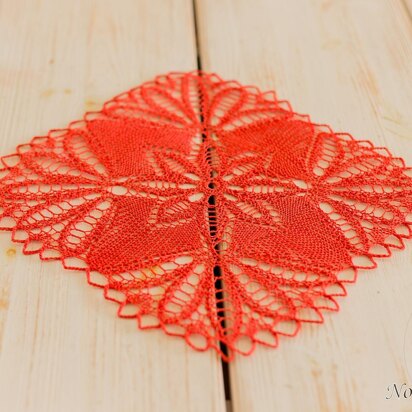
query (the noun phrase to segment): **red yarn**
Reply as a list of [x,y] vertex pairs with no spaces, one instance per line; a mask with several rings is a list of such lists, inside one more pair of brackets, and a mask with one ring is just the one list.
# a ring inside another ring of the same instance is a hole
[[403,248],[403,238],[411,238],[412,180],[402,159],[393,157],[385,148],[375,148],[369,141],[356,141],[350,135],[334,133],[328,126],[312,124],[309,117],[294,113],[288,102],[277,100],[273,92],[265,93],[232,81],[224,81],[214,74],[195,72],[167,74],[118,96],[106,103],[100,112],[86,114],[83,121],[71,123],[67,129],[51,131],[47,136],[34,138],[31,143],[19,146],[16,154],[4,157],[0,185],[3,229],[12,231],[14,241],[24,242],[24,253],[39,253],[42,259],[61,259],[66,268],[86,270],[89,284],[103,287],[107,298],[119,303],[118,316],[136,318],[141,328],[160,327],[168,333],[183,336],[190,345],[200,350],[215,348],[227,361],[236,352],[250,354],[257,343],[276,347],[279,335],[295,335],[302,321],[322,323],[321,309],[338,310],[335,297],[347,294],[342,283],[355,281],[358,268],[375,267],[374,257],[390,256],[392,248]]

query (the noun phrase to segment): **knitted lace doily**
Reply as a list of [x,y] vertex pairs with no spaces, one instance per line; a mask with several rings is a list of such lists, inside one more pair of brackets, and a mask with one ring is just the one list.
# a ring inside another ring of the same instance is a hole
[[237,352],[249,355],[257,343],[276,347],[280,335],[295,336],[302,322],[323,322],[322,310],[339,310],[335,297],[346,295],[344,282],[354,282],[359,268],[376,267],[375,258],[390,256],[392,248],[403,248],[403,239],[411,237],[412,180],[403,160],[366,141],[355,140],[348,134],[333,132],[329,126],[313,124],[307,116],[294,113],[287,101],[279,101],[273,92],[264,93],[255,88],[224,80],[214,74],[191,72],[160,76],[107,102],[101,111],[86,114],[84,119],[19,146],[15,154],[3,157],[0,179],[0,205],[2,229],[11,231],[13,240],[24,244],[24,254],[38,253],[43,260],[61,259],[65,268],[85,270],[89,284],[103,287],[105,297],[118,303],[118,316],[135,319],[140,328],[160,327],[168,334],[181,336],[197,350],[213,348],[228,361]]

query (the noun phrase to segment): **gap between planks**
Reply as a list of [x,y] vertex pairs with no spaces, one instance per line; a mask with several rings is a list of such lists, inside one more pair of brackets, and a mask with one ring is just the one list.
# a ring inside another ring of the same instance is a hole
[[[194,32],[197,58],[197,70],[201,72],[203,70],[202,63],[202,52],[200,46],[200,35],[198,14],[198,10],[196,0],[192,0]],[[224,386],[224,391],[226,402],[226,406],[227,412],[232,412],[231,395],[230,373],[230,369],[227,362],[223,359],[221,359],[222,370]],[[224,309],[224,301],[221,302],[224,292],[220,291],[222,288],[222,283],[221,279],[222,271],[219,266],[215,266],[214,270],[214,274],[216,281],[217,288],[220,289],[216,293],[217,309],[218,309],[217,313],[220,313],[219,309]],[[228,354],[228,349],[225,343],[220,342],[220,348],[224,354]],[[211,196],[209,203],[212,208],[216,209],[214,196]],[[217,229],[212,227],[211,223],[209,221],[209,228],[211,233]],[[201,114],[201,119],[203,122],[203,118]],[[224,319],[222,323],[224,324]],[[217,244],[216,248],[218,248]]]

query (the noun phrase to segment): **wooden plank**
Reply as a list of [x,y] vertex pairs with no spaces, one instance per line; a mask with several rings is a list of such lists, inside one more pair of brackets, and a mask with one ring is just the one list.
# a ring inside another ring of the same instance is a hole
[[[158,331],[138,332],[135,322],[118,319],[115,314],[118,306],[104,300],[101,291],[88,286],[82,274],[63,270],[59,263],[41,263],[37,256],[22,256],[21,247],[11,244],[8,233],[0,233],[0,389],[1,409],[9,411],[167,411],[222,411],[225,407],[220,361],[214,352],[198,353],[187,346],[182,339],[169,337]],[[197,67],[191,4],[190,0],[164,1],[158,0],[124,1],[97,0],[87,1],[19,0],[0,2],[0,154],[12,153],[17,144],[30,140],[32,136],[44,134],[51,128],[64,127],[69,121],[80,118],[85,110],[98,110],[103,101],[159,74],[171,70],[191,70]]]
[[405,12],[408,16],[410,21],[412,21],[412,1],[410,0],[400,0],[402,1],[405,8]]
[[[197,1],[202,64],[205,70],[215,71],[225,78],[260,86],[263,90],[276,89],[279,97],[289,99],[297,112],[310,113],[314,122],[331,124],[336,131],[347,131],[359,138],[373,140],[376,144],[388,146],[394,154],[401,155],[412,165],[412,123],[410,114],[412,97],[412,25],[400,1],[351,0],[343,1],[312,0],[308,1],[260,0],[253,2],[246,0]],[[357,284],[348,287],[348,297],[340,299],[341,312],[327,314],[324,325],[304,325],[297,338],[281,340],[279,349],[260,348],[249,358],[238,357],[230,366],[234,411],[391,411],[408,410],[411,399],[386,399],[388,385],[405,383],[412,387],[412,342],[411,323],[412,310],[410,299],[412,294],[411,267],[412,245],[409,241],[406,250],[393,252],[392,258],[380,261],[378,270],[361,272]]]

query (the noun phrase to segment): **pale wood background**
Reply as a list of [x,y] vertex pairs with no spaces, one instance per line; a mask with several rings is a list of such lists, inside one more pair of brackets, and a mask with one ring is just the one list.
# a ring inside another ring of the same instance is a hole
[[[238,357],[230,366],[231,402],[225,402],[222,365],[214,353],[197,353],[180,340],[165,336],[160,331],[140,332],[132,322],[115,318],[115,306],[103,300],[100,291],[87,286],[81,274],[62,270],[58,263],[41,263],[36,256],[22,256],[20,247],[12,244],[7,233],[0,233],[0,410],[9,412],[112,411],[224,411],[245,412],[286,411],[412,411],[412,398],[385,400],[387,386],[394,383],[412,385],[412,327],[406,328],[412,313],[412,243],[381,264],[377,270],[362,273],[357,284],[349,287],[349,296],[340,300],[341,312],[327,315],[325,325],[305,326],[297,338],[283,340],[277,350],[260,348],[249,358]],[[297,111],[311,114],[313,120],[386,146],[412,164],[412,0],[196,0],[200,60],[204,69],[264,89],[276,89],[279,97],[289,99]],[[11,153],[16,145],[52,128],[63,127],[86,110],[98,109],[103,101],[164,71],[196,69],[196,44],[192,0],[4,0],[0,4],[0,154]]]

